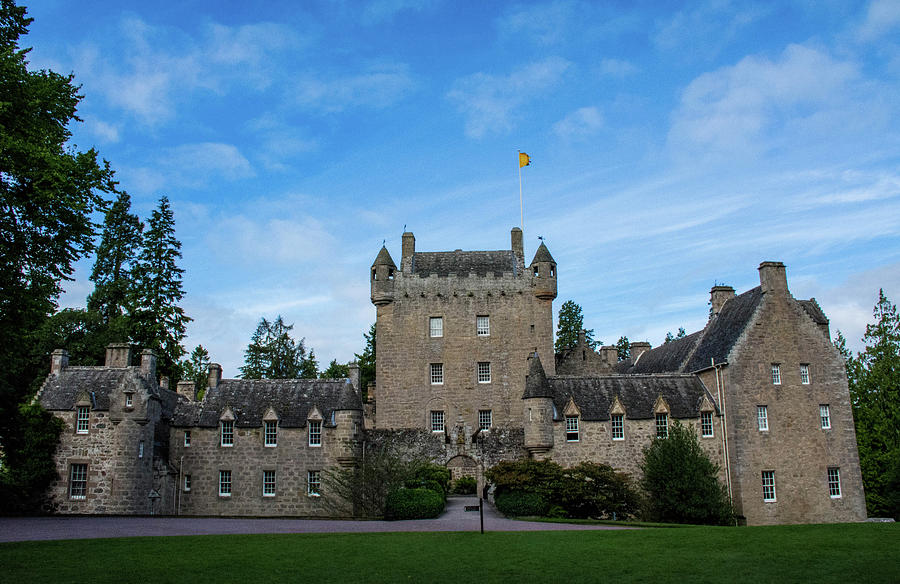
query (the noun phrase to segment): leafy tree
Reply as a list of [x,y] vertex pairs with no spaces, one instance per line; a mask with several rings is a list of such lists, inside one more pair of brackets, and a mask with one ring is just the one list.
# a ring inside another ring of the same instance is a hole
[[182,275],[184,271],[176,263],[181,257],[181,243],[175,236],[174,216],[167,197],[160,198],[158,209],[153,210],[143,237],[142,248],[133,272],[135,287],[133,300],[135,307],[134,317],[136,330],[135,339],[142,347],[155,349],[159,357],[159,371],[173,382],[179,378],[178,361],[186,353],[181,343],[185,335],[187,323],[192,320],[177,303],[183,298]]
[[307,354],[303,339],[296,341],[290,335],[294,325],[286,325],[279,314],[273,322],[262,318],[245,352],[245,364],[240,368],[243,379],[282,379],[313,378],[317,377],[315,357],[312,351]]
[[[579,334],[584,329],[582,309],[580,305],[571,300],[567,300],[560,308],[558,318],[558,324],[555,345],[555,352],[560,352],[565,349],[573,347],[577,345]],[[594,330],[585,330],[585,338],[588,345],[592,348],[603,342],[593,340]]]
[[643,475],[641,485],[647,495],[647,510],[650,520],[666,522],[700,524],[730,524],[733,520],[733,511],[726,489],[718,480],[719,466],[713,463],[701,447],[695,431],[692,427],[687,427],[676,421],[671,428],[667,438],[656,438],[644,452],[642,467]]
[[338,364],[335,358],[330,363],[327,369],[323,370],[320,374],[320,378],[327,379],[340,379],[349,377],[349,365],[345,364]]
[[123,341],[122,332],[105,323],[99,312],[82,309],[72,309],[68,308],[60,311],[45,320],[35,337],[33,355],[35,359],[47,360],[46,356],[56,349],[61,348],[68,351],[71,362],[81,365],[93,366],[104,364],[106,348],[110,343]]
[[854,357],[847,350],[841,334],[836,341],[847,359],[848,379],[853,410],[868,514],[874,516],[890,516],[900,519],[900,318],[895,307],[880,289],[878,300],[874,308],[874,324],[867,325],[863,340],[866,344],[865,350]]
[[87,310],[99,312],[107,323],[121,318],[129,312],[128,308],[135,296],[133,272],[142,242],[143,225],[137,216],[130,213],[131,201],[130,196],[123,190],[106,214],[100,243],[90,278],[95,283],[95,290],[87,299]]
[[674,340],[676,340],[686,337],[686,332],[684,327],[679,327],[677,335],[672,335],[671,331],[667,332],[666,336],[664,340],[664,345]]
[[372,323],[368,334],[364,333],[364,337],[366,341],[366,346],[361,354],[355,354],[360,370],[360,389],[364,400],[367,399],[368,384],[376,382],[376,324]]
[[618,340],[616,344],[618,360],[623,361],[631,358],[630,343],[627,336],[623,335]]
[[0,189],[0,369],[0,446],[4,459],[0,505],[7,508],[24,491],[39,492],[40,475],[18,465],[27,464],[29,468],[49,462],[50,450],[37,448],[37,444],[54,433],[52,421],[42,416],[26,414],[18,406],[27,399],[33,381],[48,369],[49,357],[31,358],[23,348],[35,346],[35,336],[55,307],[62,281],[71,277],[74,263],[92,250],[95,226],[90,217],[105,206],[104,193],[116,192],[115,176],[106,161],[99,161],[96,150],[81,152],[67,143],[71,136],[70,123],[77,121],[76,109],[81,97],[71,75],[61,75],[50,70],[29,71],[26,57],[28,50],[19,48],[19,38],[26,34],[32,20],[26,16],[26,9],[9,0],[0,0]]
[[208,384],[208,370],[210,362],[209,352],[201,345],[196,346],[190,355],[189,359],[183,360],[180,365],[183,380],[193,381],[197,392],[196,399],[202,399]]

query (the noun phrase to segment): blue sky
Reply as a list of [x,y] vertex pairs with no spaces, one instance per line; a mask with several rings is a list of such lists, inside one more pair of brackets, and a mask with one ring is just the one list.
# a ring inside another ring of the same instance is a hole
[[[48,0],[31,5],[31,66],[73,73],[85,96],[73,140],[80,148],[95,147],[112,163],[138,214],[145,219],[163,193],[172,201],[184,255],[188,349],[201,342],[232,377],[259,318],[281,314],[316,352],[321,364],[352,359],[376,313],[369,301],[368,269],[384,240],[397,260],[404,226],[416,234],[418,250],[509,249],[509,229],[519,224],[517,149],[529,152],[534,163],[524,170],[526,256],[532,256],[542,235],[559,265],[559,304],[571,298],[583,306],[586,325],[608,344],[623,334],[658,345],[668,331],[700,329],[706,321],[709,287],[724,283],[743,291],[758,284],[757,265],[764,260],[784,261],[795,297],[815,297],[857,350],[880,286],[894,302],[900,299],[900,6],[897,0],[792,2],[495,2],[392,0],[361,2],[76,2]],[[88,259],[61,299],[62,306],[80,306],[91,289]]]

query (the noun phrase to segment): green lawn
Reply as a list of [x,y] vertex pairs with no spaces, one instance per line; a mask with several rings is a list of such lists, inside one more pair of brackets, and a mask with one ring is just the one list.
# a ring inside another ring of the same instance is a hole
[[524,584],[538,578],[545,582],[623,581],[670,582],[815,582],[900,582],[900,524],[858,524],[848,525],[726,528],[702,527],[624,531],[590,531],[491,533],[406,533],[334,535],[266,535],[107,539],[0,544],[0,581],[18,584],[29,582],[183,582],[187,583],[320,582],[497,582]]

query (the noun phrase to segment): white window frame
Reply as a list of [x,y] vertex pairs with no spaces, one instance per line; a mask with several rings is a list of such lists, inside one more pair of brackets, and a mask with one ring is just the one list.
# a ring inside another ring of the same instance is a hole
[[183,477],[183,492],[190,492],[191,490],[191,475],[186,473]]
[[758,429],[760,432],[769,431],[767,405],[757,405],[757,417]]
[[713,417],[712,412],[701,412],[701,437],[705,438],[709,438],[714,437],[714,432]]
[[486,384],[491,383],[491,362],[477,362],[477,379],[478,383],[482,384]]
[[184,447],[191,447],[191,443],[192,439],[191,430],[185,430],[184,433],[184,438],[183,443]]
[[431,431],[434,433],[441,433],[445,432],[445,418],[443,410],[432,410],[430,413]]
[[777,500],[776,493],[775,470],[763,470],[761,473],[763,500],[765,502],[774,502]]
[[321,496],[321,482],[320,471],[316,470],[308,470],[307,481],[307,495],[311,497],[317,497]]
[[579,417],[567,415],[565,419],[566,442],[580,442]]
[[662,412],[656,414],[655,418],[656,428],[656,438],[661,439],[668,439],[668,413]]
[[219,472],[218,493],[219,497],[230,497],[232,494],[232,470],[220,470]]
[[430,381],[431,385],[443,385],[444,379],[443,363],[430,363]]
[[810,377],[809,364],[800,364],[800,374],[801,384],[806,385],[810,384]]
[[85,500],[87,493],[88,463],[74,463],[70,465],[69,482],[69,498],[75,500]]
[[613,441],[621,441],[625,439],[624,428],[624,414],[611,414],[611,437]]
[[220,423],[220,446],[225,447],[234,447],[234,420],[222,420]]
[[273,420],[266,420],[264,423],[264,447],[277,447],[277,421]]
[[128,408],[132,408],[133,406],[133,393],[129,392],[125,392],[125,407]]
[[820,429],[831,429],[830,404],[819,404]]
[[780,363],[771,363],[771,371],[772,381],[773,385],[781,385],[782,382],[781,379]]
[[311,447],[322,447],[322,421],[316,420],[308,420],[308,445]]
[[830,498],[835,499],[842,497],[841,490],[840,471],[840,467],[828,467],[827,472],[827,479],[829,494]]
[[76,434],[88,434],[90,429],[90,406],[77,406],[76,413]]
[[492,410],[488,409],[486,410],[479,410],[479,429],[482,431],[489,431],[492,426]]
[[138,458],[141,459],[144,457],[144,452],[145,444],[143,440],[141,440],[140,442],[139,440]]
[[443,337],[443,317],[429,317],[429,338],[439,338]]
[[263,470],[262,483],[262,497],[274,497],[276,494],[276,470]]
[[490,336],[490,319],[489,315],[481,315],[476,317],[476,336],[483,337]]

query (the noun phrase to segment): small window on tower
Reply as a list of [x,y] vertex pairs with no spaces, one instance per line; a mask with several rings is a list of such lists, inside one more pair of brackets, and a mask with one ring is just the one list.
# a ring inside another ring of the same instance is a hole
[[443,337],[443,321],[442,317],[429,317],[429,333],[430,337],[434,338]]

